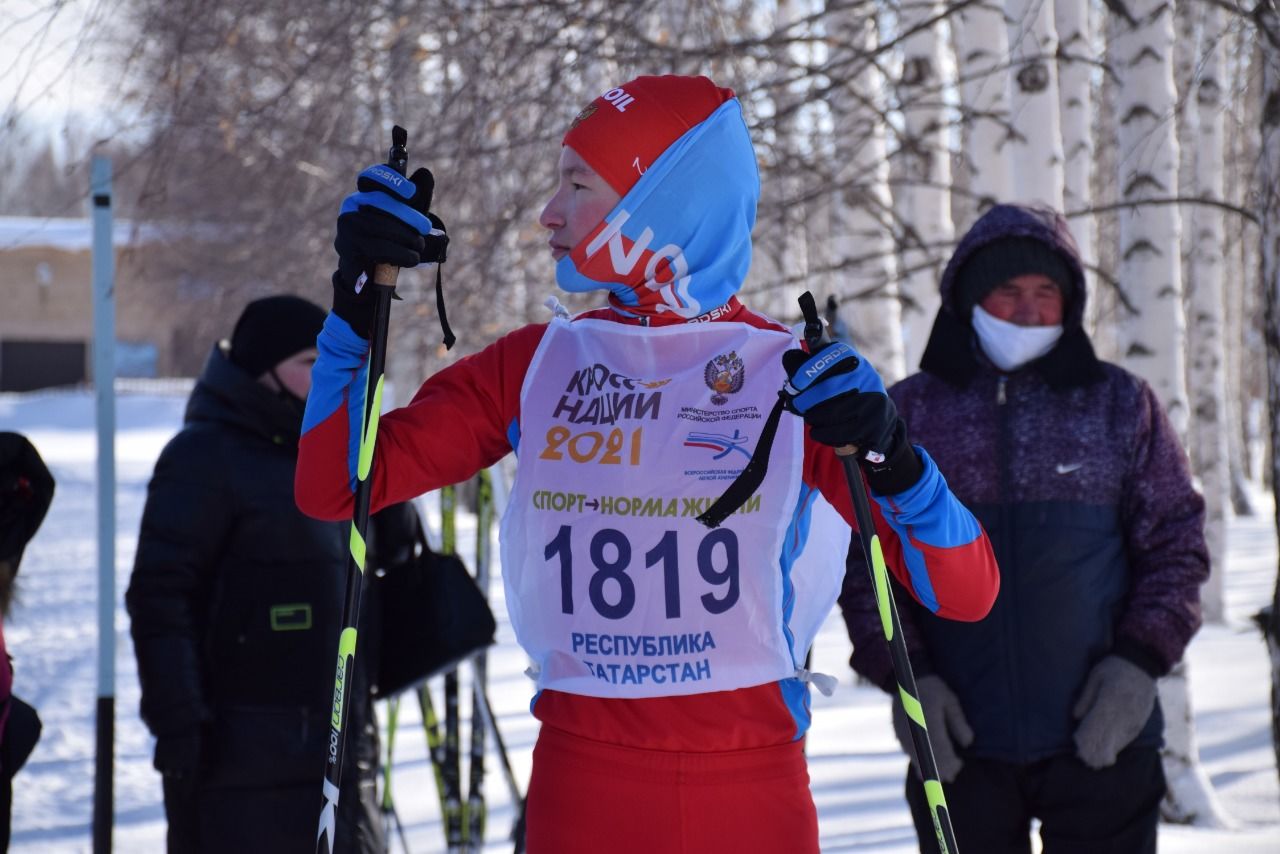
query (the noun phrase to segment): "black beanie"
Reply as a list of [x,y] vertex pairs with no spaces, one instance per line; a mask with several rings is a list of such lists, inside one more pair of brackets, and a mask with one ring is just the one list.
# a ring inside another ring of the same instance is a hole
[[236,323],[230,341],[229,360],[255,379],[286,359],[304,350],[316,346],[316,339],[326,318],[326,312],[316,304],[297,296],[279,295],[255,300],[246,306]]
[[1074,296],[1074,281],[1067,261],[1049,245],[1037,239],[1028,237],[1003,237],[985,244],[974,251],[965,261],[957,273],[955,290],[957,315],[966,321],[970,318],[972,307],[981,301],[997,286],[1020,275],[1042,274],[1054,281],[1062,293],[1064,304],[1069,304]]

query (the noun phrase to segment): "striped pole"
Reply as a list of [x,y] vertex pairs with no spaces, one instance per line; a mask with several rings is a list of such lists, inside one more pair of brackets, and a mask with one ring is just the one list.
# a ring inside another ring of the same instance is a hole
[[[339,799],[348,707],[346,692],[348,685],[353,685],[358,619],[363,591],[371,497],[370,474],[384,388],[385,361],[389,327],[390,306],[400,268],[390,265],[378,264],[369,283],[374,289],[375,310],[370,349],[364,410],[360,432],[353,520],[350,529],[346,592],[338,649],[325,776],[322,786],[322,804],[316,841],[316,854],[333,854],[336,838],[336,812]],[[404,175],[407,165],[407,131],[396,125],[387,165]]]

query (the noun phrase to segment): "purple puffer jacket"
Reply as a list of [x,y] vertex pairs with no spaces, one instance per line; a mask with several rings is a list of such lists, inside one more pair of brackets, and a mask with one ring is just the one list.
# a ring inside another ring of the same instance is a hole
[[[1203,502],[1192,486],[1184,454],[1161,406],[1147,383],[1119,367],[1097,360],[1082,328],[1084,282],[1078,256],[1060,218],[1014,206],[997,206],[981,218],[960,244],[942,279],[942,306],[920,372],[889,390],[909,428],[911,440],[929,450],[954,493],[975,513],[990,536],[1001,571],[1001,592],[988,618],[971,625],[940,620],[897,597],[916,673],[935,672],[954,689],[976,734],[970,755],[1020,763],[1073,751],[1071,708],[1090,667],[1108,653],[1123,655],[1158,676],[1178,661],[1200,622],[1199,588],[1208,575]],[[1065,305],[1065,335],[1051,353],[1013,374],[1001,374],[976,353],[967,317],[961,320],[953,288],[956,271],[976,248],[1005,234],[1038,238],[1062,253],[1077,277],[1076,296]],[[855,648],[851,663],[857,671],[888,690],[894,679],[864,564],[856,548],[851,555],[840,604]],[[1163,724],[1158,706],[1135,744],[1158,745]]]

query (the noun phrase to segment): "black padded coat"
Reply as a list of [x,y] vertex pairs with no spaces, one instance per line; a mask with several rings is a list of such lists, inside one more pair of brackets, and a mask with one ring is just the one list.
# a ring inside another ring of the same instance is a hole
[[[189,400],[183,428],[162,451],[148,489],[133,573],[126,596],[141,685],[141,716],[159,741],[198,734],[201,751],[186,818],[196,827],[201,851],[313,852],[327,751],[337,645],[345,587],[347,524],[314,521],[299,511],[292,496],[301,411],[241,371],[215,346]],[[367,676],[358,666],[351,702],[338,821],[338,851],[370,853],[383,850],[373,786],[378,746]],[[375,660],[377,641],[362,618],[360,660]],[[167,779],[166,806],[172,831],[175,818]]]

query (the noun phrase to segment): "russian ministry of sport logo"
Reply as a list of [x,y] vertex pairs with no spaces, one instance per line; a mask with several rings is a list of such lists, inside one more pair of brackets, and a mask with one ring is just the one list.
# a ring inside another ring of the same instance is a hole
[[734,433],[730,435],[706,432],[693,432],[688,435],[684,443],[686,447],[706,448],[715,451],[713,460],[720,460],[736,451],[750,460],[752,454],[743,446],[749,441],[749,437],[736,428]]
[[717,356],[707,362],[704,372],[704,381],[713,393],[711,400],[716,406],[724,406],[728,401],[727,395],[741,390],[745,376],[745,364],[735,351]]

